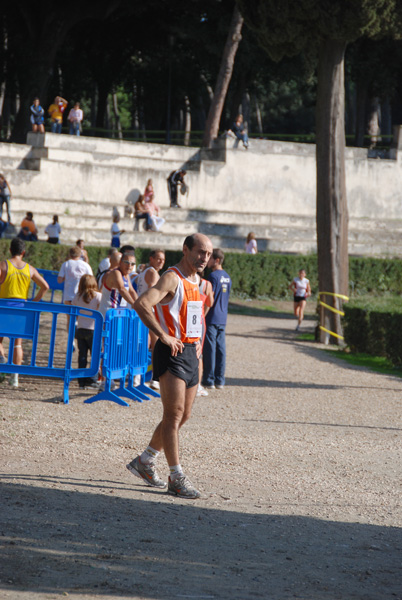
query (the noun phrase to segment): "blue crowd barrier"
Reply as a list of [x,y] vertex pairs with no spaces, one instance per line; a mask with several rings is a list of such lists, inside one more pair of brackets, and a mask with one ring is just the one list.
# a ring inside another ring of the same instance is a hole
[[[149,364],[148,341],[148,330],[135,311],[127,308],[113,309],[108,310],[105,317],[104,336],[104,348],[102,358],[102,372],[105,377],[105,387],[99,393],[83,402],[90,403],[102,400],[106,400],[114,402],[122,406],[130,406],[123,398],[127,398],[140,402],[151,399],[147,396],[161,397],[159,394],[145,385],[145,378]],[[133,387],[134,376],[140,376],[141,381],[140,385]],[[113,380],[119,380],[119,387],[111,390]]]
[[[55,291],[64,291],[64,283],[58,283],[57,279],[58,275],[58,271],[54,271],[42,269],[36,269],[39,273],[45,280],[48,284],[51,292],[51,302],[54,302],[54,297]],[[37,286],[34,281],[33,283],[31,295],[29,299],[31,300],[35,297]],[[62,300],[59,301],[62,302]]]
[[[64,379],[63,399],[65,404],[69,404],[69,388],[70,380],[83,377],[93,377],[98,373],[100,361],[103,324],[103,315],[97,311],[69,305],[41,302],[10,300],[0,300],[0,337],[10,338],[10,342],[8,354],[8,362],[0,365],[0,371],[4,373],[16,373],[26,375]],[[80,315],[94,319],[94,331],[90,365],[86,368],[72,368],[73,347],[76,317]],[[55,359],[57,322],[59,314],[64,314],[70,316],[64,364],[61,368],[54,365]],[[52,317],[50,337],[48,344],[47,366],[41,366],[37,364],[38,345],[42,313],[50,313]],[[31,360],[29,365],[13,365],[13,359],[14,343],[17,338],[32,340]]]

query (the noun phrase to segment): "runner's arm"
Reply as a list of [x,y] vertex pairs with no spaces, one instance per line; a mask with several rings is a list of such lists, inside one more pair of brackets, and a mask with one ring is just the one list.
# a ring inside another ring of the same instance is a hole
[[149,269],[145,275],[145,280],[147,284],[148,288],[150,288],[154,286],[158,281],[160,277],[159,276],[157,272],[153,269]]
[[7,262],[3,260],[3,261],[0,262],[0,284],[3,283],[7,274]]
[[310,283],[307,284],[306,293],[306,297],[310,297],[312,293]]
[[36,295],[33,299],[33,301],[37,302],[41,300],[45,293],[49,288],[48,284],[45,280],[38,272],[35,268],[30,265],[30,270],[31,278],[34,282],[35,284],[39,286],[39,289]]
[[214,294],[211,283],[207,280],[206,291],[206,295],[207,297],[204,308],[204,315],[206,315],[211,307],[213,306],[214,302]]
[[183,343],[176,338],[165,333],[159,324],[152,310],[153,307],[170,295],[173,296],[176,290],[178,282],[177,277],[173,272],[166,272],[153,287],[149,289],[141,295],[135,303],[134,307],[140,318],[143,322],[162,342],[170,347],[172,356],[176,356],[183,351]]
[[133,287],[130,279],[128,279],[129,287],[129,293],[131,297],[134,302],[137,300],[138,296],[137,292],[135,291]]
[[[134,303],[136,299],[136,293],[132,287],[131,288],[133,295],[130,292],[130,286],[128,290],[125,288],[123,278],[119,270],[115,270],[111,271],[106,275],[105,275],[102,283],[111,289],[113,288],[118,290],[119,294],[126,300],[128,304],[134,307]],[[129,281],[129,287],[131,284]],[[107,275],[107,280],[105,279]]]

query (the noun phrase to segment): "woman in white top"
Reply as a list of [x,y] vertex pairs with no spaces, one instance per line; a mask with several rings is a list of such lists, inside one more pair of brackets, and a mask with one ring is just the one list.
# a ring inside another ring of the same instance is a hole
[[81,125],[83,118],[83,112],[78,101],[74,104],[74,108],[71,109],[68,116],[68,119],[70,123],[69,128],[69,134],[72,135],[80,136],[81,130]]
[[47,225],[45,229],[45,232],[48,236],[47,242],[50,243],[54,244],[58,244],[59,242],[59,237],[61,232],[61,228],[59,223],[58,220],[58,215],[54,215],[53,218],[53,222]]
[[304,269],[300,269],[298,277],[295,277],[289,287],[289,289],[293,290],[294,296],[294,314],[298,320],[298,323],[296,327],[296,331],[299,331],[302,322],[304,317],[304,311],[306,304],[307,299],[311,294],[311,289],[309,280],[305,277],[306,273]]
[[[77,326],[75,336],[78,346],[78,368],[86,368],[88,352],[92,353],[92,349],[94,328],[94,320],[90,317],[80,315],[77,319]],[[98,291],[96,279],[93,275],[85,274],[80,278],[78,291],[72,301],[73,305],[88,309],[98,310],[101,297],[101,295]],[[87,377],[78,379],[80,389],[91,388],[97,388],[97,375],[91,378]]]
[[246,253],[251,254],[257,254],[258,250],[257,247],[257,243],[255,238],[255,234],[252,232],[250,232],[247,237],[246,242],[245,249]]

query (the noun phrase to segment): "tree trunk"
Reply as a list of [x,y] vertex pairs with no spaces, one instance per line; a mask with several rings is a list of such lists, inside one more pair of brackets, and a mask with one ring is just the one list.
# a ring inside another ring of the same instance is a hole
[[391,104],[388,95],[383,101],[381,108],[381,133],[385,136],[392,137],[392,117]]
[[190,144],[191,130],[191,106],[190,101],[188,96],[185,96],[184,100],[185,104],[185,116],[184,131],[185,129],[184,138],[184,146],[189,146]]
[[[96,126],[95,137],[107,137],[107,132],[104,131],[105,127],[105,123],[107,115],[108,99],[108,91],[107,87],[101,84],[98,84],[98,102],[96,114]],[[109,128],[107,124],[106,129]]]
[[144,104],[145,100],[145,93],[144,88],[142,85],[140,89],[139,102],[139,125],[143,141],[147,141],[147,136],[145,118]]
[[115,91],[112,95],[113,106],[114,120],[117,131],[118,137],[118,139],[122,140],[123,139],[123,135],[121,123],[119,114],[118,105],[118,101],[116,92]]
[[245,69],[243,68],[238,79],[234,92],[232,95],[232,99],[230,111],[230,115],[229,119],[230,125],[235,122],[236,118],[238,114],[243,112],[242,100],[246,90],[249,80],[249,76]]
[[381,128],[381,107],[380,102],[378,97],[373,97],[370,101],[369,116],[368,121],[368,125],[367,129],[370,136],[370,148],[375,148],[378,142],[381,142],[381,136],[380,138]]
[[366,116],[367,94],[367,84],[365,81],[359,80],[357,84],[356,107],[356,121],[355,144],[356,147],[364,147],[364,141],[366,130]]
[[[35,77],[32,75],[24,81],[19,81],[21,93],[20,94],[20,109],[17,113],[12,132],[11,141],[18,143],[25,143],[27,132],[32,128],[29,119],[29,107],[32,102],[34,97],[38,95],[42,101],[46,97],[46,93],[52,69],[52,57],[48,57],[36,71],[33,67],[33,73],[35,73]],[[47,117],[46,107],[44,107],[46,115]]]
[[262,135],[263,133],[263,129],[261,112],[257,97],[258,96],[254,96],[255,109],[256,113],[257,129],[259,134]]
[[98,93],[97,86],[95,83],[93,86],[91,97],[91,108],[90,115],[91,129],[91,133],[92,137],[97,135],[94,133],[94,129],[96,126],[97,111],[98,97]]
[[[347,295],[348,291],[348,219],[345,174],[344,84],[344,55],[347,43],[337,40],[325,40],[320,48],[318,71],[316,122],[317,214],[317,239],[319,291]],[[325,310],[324,327],[341,337],[342,331],[340,315]],[[326,302],[337,308],[341,306],[341,302],[327,295]],[[326,333],[320,339],[325,341]],[[334,338],[338,342],[340,338]]]
[[214,96],[209,111],[206,124],[202,146],[205,147],[210,147],[213,139],[217,137],[219,129],[219,124],[226,96],[233,70],[235,57],[241,38],[241,31],[243,23],[243,18],[236,5],[235,6],[229,31],[214,91]]

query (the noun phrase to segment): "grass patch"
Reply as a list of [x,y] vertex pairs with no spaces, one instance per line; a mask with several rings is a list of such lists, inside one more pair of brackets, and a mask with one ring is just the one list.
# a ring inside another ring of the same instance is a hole
[[363,353],[351,353],[338,349],[339,350],[323,350],[327,353],[330,353],[354,366],[360,366],[368,368],[371,370],[382,374],[391,375],[402,377],[402,370],[395,368],[389,360],[383,357],[378,357]]
[[273,304],[266,304],[262,301],[252,300],[248,301],[235,299],[235,300],[229,302],[228,313],[233,314],[247,316],[268,317],[272,315],[278,316],[283,315],[287,316],[292,314],[291,310],[284,309],[284,302],[278,303],[277,305]]
[[313,342],[315,341],[315,337],[314,333],[302,333],[297,336],[297,339],[303,341],[309,341]]

